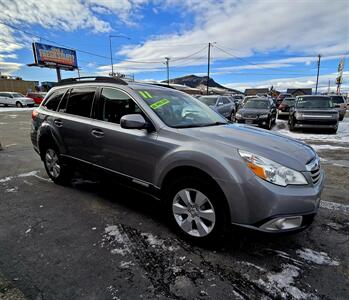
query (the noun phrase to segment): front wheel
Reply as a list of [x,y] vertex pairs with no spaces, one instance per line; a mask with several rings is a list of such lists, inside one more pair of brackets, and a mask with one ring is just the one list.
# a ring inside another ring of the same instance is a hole
[[293,118],[291,118],[289,122],[289,127],[290,131],[295,131],[295,123]]
[[18,101],[16,103],[16,107],[21,108],[23,107],[22,103]]
[[60,154],[56,147],[50,146],[46,148],[46,149],[43,156],[44,165],[47,173],[53,182],[64,185],[68,183],[71,177],[71,173],[68,167],[61,162]]
[[187,240],[199,243],[205,243],[217,239],[222,236],[227,227],[227,220],[226,211],[224,208],[225,198],[222,192],[213,184],[204,178],[191,176],[185,176],[172,183],[166,192],[166,204],[171,223],[176,231]]

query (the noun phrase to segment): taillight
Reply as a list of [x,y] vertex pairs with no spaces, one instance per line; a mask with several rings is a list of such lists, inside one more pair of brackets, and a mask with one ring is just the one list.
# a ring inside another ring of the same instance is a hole
[[32,113],[32,120],[36,120],[35,119],[39,113],[37,110],[33,110]]

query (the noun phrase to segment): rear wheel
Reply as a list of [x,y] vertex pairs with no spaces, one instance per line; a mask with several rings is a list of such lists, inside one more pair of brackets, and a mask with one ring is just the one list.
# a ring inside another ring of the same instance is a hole
[[16,103],[16,107],[21,108],[23,107],[22,103],[18,101]]
[[224,208],[225,198],[222,192],[214,185],[204,178],[191,176],[185,176],[170,184],[166,192],[166,203],[167,211],[174,229],[182,236],[186,239],[198,243],[205,243],[209,241],[216,240],[222,236],[227,227],[227,220],[226,211]]
[[71,173],[67,165],[62,164],[59,151],[58,151],[57,147],[53,146],[49,146],[45,149],[44,153],[43,158],[45,168],[48,175],[51,179],[53,181],[58,184],[67,184],[69,181],[71,177]]

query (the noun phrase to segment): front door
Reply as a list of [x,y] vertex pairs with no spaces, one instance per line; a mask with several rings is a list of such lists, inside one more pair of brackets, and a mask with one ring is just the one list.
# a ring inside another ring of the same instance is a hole
[[94,122],[93,129],[101,133],[102,137],[94,139],[94,145],[98,150],[95,154],[94,159],[94,163],[100,166],[130,177],[131,179],[151,182],[155,166],[154,147],[156,143],[157,136],[156,132],[148,132],[147,130],[125,129],[120,126],[120,120],[122,116],[129,114],[141,114],[146,117],[135,101],[125,92],[115,88],[106,87],[101,90],[98,108],[99,121]]

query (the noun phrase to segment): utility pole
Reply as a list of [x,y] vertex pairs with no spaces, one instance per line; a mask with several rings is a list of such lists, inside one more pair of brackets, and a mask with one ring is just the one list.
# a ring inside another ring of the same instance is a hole
[[210,57],[211,53],[210,52],[212,44],[209,41],[208,46],[208,61],[207,76],[207,96],[209,93],[209,84],[210,68]]
[[112,70],[111,75],[113,77],[115,75],[113,66],[113,62],[112,45],[112,38],[125,38],[129,40],[132,39],[128,37],[123,35],[109,35],[109,40],[110,54],[111,70]]
[[168,87],[170,83],[169,76],[169,62],[170,58],[169,57],[165,57],[166,60],[165,65],[166,63],[167,73],[167,81]]
[[318,88],[319,73],[320,69],[321,56],[319,53],[318,57],[318,61],[317,66],[318,64],[317,74],[316,87],[315,94],[317,94]]

